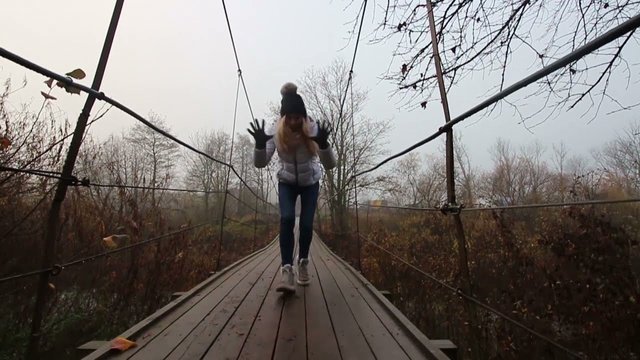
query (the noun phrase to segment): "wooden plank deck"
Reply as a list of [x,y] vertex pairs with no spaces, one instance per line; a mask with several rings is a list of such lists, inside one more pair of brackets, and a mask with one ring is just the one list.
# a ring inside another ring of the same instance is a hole
[[88,355],[85,359],[401,359],[449,359],[444,353],[412,324],[360,274],[333,253],[314,235],[310,265],[311,285],[304,287],[298,286],[295,294],[285,296],[275,291],[279,276],[280,260],[278,242],[274,241],[269,246],[231,265],[184,294],[119,336],[136,341],[137,346],[124,352],[109,349],[109,343]]

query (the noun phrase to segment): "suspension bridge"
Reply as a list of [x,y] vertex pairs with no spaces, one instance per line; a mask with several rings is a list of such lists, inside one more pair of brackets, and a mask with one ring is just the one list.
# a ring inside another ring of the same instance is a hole
[[[251,186],[232,165],[233,141],[229,159],[218,159],[168,133],[131,109],[100,91],[101,85],[124,0],[117,0],[92,87],[81,85],[68,76],[61,75],[0,47],[0,56],[88,95],[73,133],[63,139],[72,138],[62,172],[1,166],[0,171],[52,178],[57,181],[47,224],[42,268],[31,271],[1,276],[0,285],[34,277],[39,277],[27,357],[37,359],[39,344],[43,339],[42,324],[49,295],[48,287],[52,276],[62,276],[69,268],[86,266],[92,262],[193,231],[209,224],[192,225],[111,250],[60,263],[56,262],[56,235],[60,228],[60,213],[68,188],[142,189],[181,192],[209,192],[205,190],[149,187],[123,184],[104,184],[73,174],[78,152],[87,128],[89,115],[96,100],[105,102],[121,110],[154,131],[196,154],[227,167],[226,189],[220,193],[223,197],[216,266],[211,276],[188,291],[176,294],[172,301],[120,335],[135,342],[135,346],[125,351],[115,350],[110,342],[96,340],[81,347],[88,359],[123,358],[139,359],[180,358],[369,359],[444,359],[456,357],[457,345],[446,339],[430,339],[404,316],[393,304],[360,273],[362,246],[374,247],[426,279],[435,283],[461,299],[471,322],[477,307],[503,319],[572,358],[584,358],[583,354],[517,320],[475,296],[470,285],[465,232],[460,216],[462,212],[502,209],[564,207],[636,202],[640,199],[521,205],[496,208],[466,208],[457,203],[455,193],[452,132],[454,126],[528,85],[545,77],[609,43],[635,30],[640,24],[640,16],[636,16],[483,101],[455,118],[450,117],[440,66],[437,59],[435,65],[438,76],[446,123],[430,136],[368,169],[362,170],[349,180],[355,194],[354,204],[358,262],[354,267],[334,253],[316,233],[312,246],[311,286],[298,288],[294,295],[284,297],[273,290],[280,263],[277,238],[227,267],[220,266],[225,223],[236,222],[246,225],[226,214],[227,199],[231,198],[253,211],[255,220],[264,215],[272,221],[278,210]],[[439,208],[418,208],[377,205],[368,207],[425,212],[438,211],[451,218],[461,266],[459,284],[448,284],[360,232],[357,190],[358,178],[442,136],[447,136],[447,203]],[[237,66],[236,113],[241,88],[254,118],[233,35],[230,18],[223,0],[225,16]],[[353,73],[367,1],[361,7],[360,23],[344,95],[340,100],[340,118],[352,86]],[[250,204],[229,190],[231,173],[252,194],[256,203]],[[267,239],[257,240],[254,221],[254,243],[265,243]],[[434,37],[432,44],[436,55],[438,42]],[[431,34],[435,37],[435,27],[431,18]],[[259,203],[269,211],[261,213]],[[236,129],[236,118],[234,114],[233,136]],[[433,12],[428,0],[428,12]]]

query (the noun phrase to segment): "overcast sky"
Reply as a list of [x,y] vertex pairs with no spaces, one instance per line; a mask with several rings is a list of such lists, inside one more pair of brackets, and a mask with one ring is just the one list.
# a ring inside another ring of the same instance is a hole
[[[237,75],[235,62],[221,2],[210,0],[173,1],[161,0],[152,1],[126,0],[101,91],[145,116],[152,111],[164,117],[174,134],[186,140],[196,131],[218,129],[231,130]],[[285,81],[297,81],[307,68],[327,66],[336,58],[351,59],[354,44],[348,42],[350,25],[358,10],[358,4],[347,6],[350,1],[298,1],[290,0],[266,1],[232,0],[227,5],[241,65],[254,111],[259,118],[267,115],[269,102],[279,102],[279,88]],[[84,69],[89,76],[81,82],[90,87],[115,1],[97,0],[38,1],[34,0],[3,0],[0,15],[0,46],[54,71],[63,73],[78,67]],[[498,137],[507,138],[515,144],[526,144],[537,140],[548,146],[564,141],[573,154],[588,154],[591,149],[600,146],[637,118],[632,110],[606,116],[611,107],[604,107],[597,119],[589,123],[590,117],[581,117],[584,108],[564,114],[537,127],[530,133],[509,110],[486,117],[476,117],[458,127],[476,165],[486,166],[490,158],[488,150]],[[393,44],[367,44],[376,23],[373,16],[374,9],[370,7],[364,29],[364,37],[355,67],[356,85],[369,91],[366,115],[380,119],[392,119],[394,127],[387,146],[391,152],[396,152],[433,133],[444,121],[439,103],[430,104],[427,108],[410,111],[398,107],[398,99],[388,99],[394,84],[378,80],[389,66]],[[17,86],[25,76],[30,86],[16,94],[14,101],[40,103],[43,77],[0,58],[0,79],[11,78]],[[489,90],[486,79],[479,74],[450,91],[451,115],[456,116],[482,100]],[[91,129],[94,136],[103,137],[133,125],[135,120],[115,109]],[[86,96],[66,95],[59,88],[52,94],[58,98],[57,104],[74,123]],[[627,103],[638,103],[639,86],[634,80],[627,89],[623,74],[615,78],[611,88],[615,97]],[[244,132],[250,118],[246,102],[241,101],[239,108],[239,126]],[[639,51],[635,42],[623,54],[633,61]],[[511,75],[510,82],[537,68],[523,63],[523,73]],[[421,153],[436,153],[438,146],[429,144]],[[637,76],[637,68],[632,68],[633,76]]]

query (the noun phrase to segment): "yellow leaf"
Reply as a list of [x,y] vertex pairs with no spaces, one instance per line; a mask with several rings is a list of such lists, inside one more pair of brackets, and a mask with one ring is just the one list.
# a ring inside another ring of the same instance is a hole
[[43,82],[49,87],[47,88],[50,88],[51,89],[53,85],[53,80],[55,79],[51,78]]
[[125,351],[132,347],[136,346],[136,343],[127,339],[121,337],[117,337],[111,341],[111,348],[113,349],[117,349],[121,351]]
[[78,68],[68,73],[66,73],[66,75],[76,79],[82,79],[86,77],[86,76],[85,72],[81,69]]
[[0,149],[3,150],[8,148],[12,143],[8,138],[4,137],[0,137]]
[[128,239],[129,237],[128,235],[124,234],[117,234],[119,235],[114,234],[107,237],[103,238],[103,242],[105,246],[111,249],[119,247],[119,243],[120,243]]
[[50,290],[54,291],[56,289],[54,284],[52,283],[48,283],[48,286]]
[[111,236],[103,238],[103,241],[104,245],[108,248],[113,249],[118,247],[118,245],[114,240],[114,236]]
[[50,100],[56,100],[58,99],[53,96],[49,95],[49,94],[42,91],[41,90],[41,94],[45,99]]

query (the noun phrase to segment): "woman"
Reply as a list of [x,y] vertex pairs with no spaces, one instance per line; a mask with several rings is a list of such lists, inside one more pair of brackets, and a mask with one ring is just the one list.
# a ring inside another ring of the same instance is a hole
[[276,290],[282,292],[295,292],[293,265],[295,215],[295,207],[297,196],[301,198],[299,249],[297,265],[297,284],[306,285],[310,282],[308,271],[310,245],[312,240],[313,222],[319,191],[319,181],[322,175],[321,163],[328,171],[336,166],[335,155],[328,142],[330,130],[326,122],[319,124],[308,116],[302,97],[298,94],[296,84],[286,82],[281,89],[282,98],[281,102],[280,119],[265,132],[264,119],[260,125],[256,119],[252,124],[249,133],[255,138],[254,165],[259,168],[266,167],[277,149],[280,166],[277,176],[279,181],[280,229],[281,274],[282,278]]

